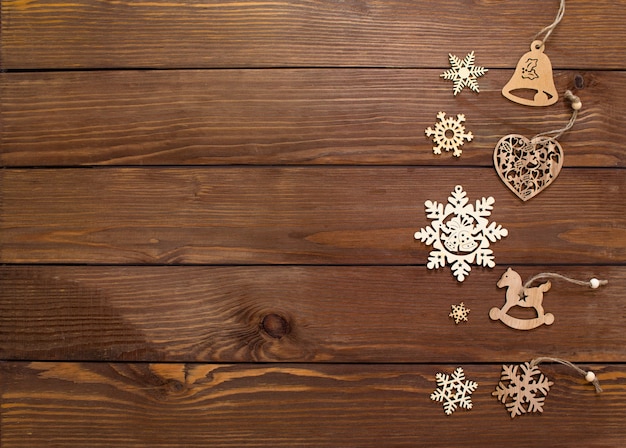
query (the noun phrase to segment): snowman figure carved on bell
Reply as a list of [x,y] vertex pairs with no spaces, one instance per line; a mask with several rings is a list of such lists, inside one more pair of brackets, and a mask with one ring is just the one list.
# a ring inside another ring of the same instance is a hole
[[518,62],[514,73],[510,80],[502,89],[502,94],[510,100],[519,104],[530,106],[548,106],[558,102],[558,94],[554,82],[552,72],[552,66],[548,57],[544,53],[545,46],[541,40],[536,40],[531,43],[530,51],[524,54]]

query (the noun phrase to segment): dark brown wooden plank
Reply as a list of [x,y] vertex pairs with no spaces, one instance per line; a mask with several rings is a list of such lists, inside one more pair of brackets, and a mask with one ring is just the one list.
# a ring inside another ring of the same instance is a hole
[[[506,292],[495,285],[507,267],[474,271],[461,287],[448,273],[434,273],[420,267],[102,267],[7,266],[0,268],[0,359],[57,360],[207,362],[273,361],[312,362],[500,362],[548,354],[576,361],[626,362],[626,343],[623,326],[626,311],[626,267],[514,266],[525,280],[541,272],[555,272],[582,280],[596,277],[610,280],[607,286],[594,290],[555,279],[544,297],[544,308],[555,316],[555,323],[530,331],[517,331],[489,318],[489,309],[503,306]],[[470,309],[469,320],[456,325],[449,315],[452,305],[462,302]],[[529,313],[516,316],[528,319]]]
[[[3,69],[134,67],[224,67],[313,66],[442,67],[446,65],[448,52],[463,56],[475,49],[479,63],[490,68],[515,66],[520,56],[527,51],[535,34],[554,20],[559,1],[529,0],[522,2],[456,1],[347,1],[227,2],[205,0],[179,1],[158,0],[149,2],[80,0],[62,3],[55,0],[2,0],[2,55]],[[568,0],[565,17],[550,39],[547,52],[555,67],[623,69],[626,50],[626,3],[613,0]]]
[[458,409],[452,416],[445,416],[441,404],[429,400],[430,393],[436,388],[435,375],[438,371],[451,373],[457,365],[329,365],[311,364],[289,365],[234,365],[39,363],[2,363],[0,373],[2,387],[1,442],[5,448],[32,447],[169,447],[296,446],[335,447],[425,446],[434,447],[467,446],[475,447],[494,446],[522,447],[535,446],[619,447],[626,436],[626,365],[592,365],[606,391],[597,395],[592,386],[562,365],[542,365],[541,369],[554,383],[545,402],[543,414],[528,414],[511,419],[504,406],[490,395],[499,382],[501,364],[463,366],[467,378],[478,382],[479,386],[472,396],[473,409]]
[[564,169],[554,184],[527,204],[520,201],[504,186],[492,168],[463,168],[347,167],[327,168],[224,167],[220,168],[153,168],[1,170],[3,196],[0,211],[0,263],[197,264],[425,264],[431,247],[413,239],[414,232],[431,224],[424,211],[424,201],[431,200],[445,203],[457,183],[463,186],[471,202],[494,195],[496,202],[490,220],[507,227],[510,236],[492,245],[497,263],[623,263],[626,259],[626,218],[624,198],[625,178],[621,169]]
[[[493,149],[501,137],[514,132],[528,136],[564,126],[572,112],[564,100],[549,108],[532,108],[511,103],[499,93],[513,72],[492,70],[482,79],[480,96],[465,92],[453,98],[450,82],[441,79],[437,70],[297,69],[293,70],[139,71],[12,73],[0,75],[1,112],[0,163],[4,166],[54,166],[88,164],[138,165],[213,164],[306,164],[491,165]],[[566,153],[565,166],[624,166],[622,105],[626,103],[626,72],[591,72],[563,71],[556,74],[558,90],[574,89],[583,100],[583,109],[573,129],[560,138]],[[458,160],[449,153],[437,156],[432,153],[432,142],[423,131],[435,124],[437,111],[466,114],[466,128],[475,138],[464,145],[462,156]]]

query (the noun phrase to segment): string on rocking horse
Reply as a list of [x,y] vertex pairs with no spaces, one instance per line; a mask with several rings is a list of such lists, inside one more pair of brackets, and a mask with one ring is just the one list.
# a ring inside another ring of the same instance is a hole
[[601,393],[602,389],[596,376],[594,372],[590,370],[586,371],[577,366],[569,361],[558,358],[550,357],[539,357],[531,360],[530,365],[532,367],[537,367],[540,363],[549,362],[553,362],[562,364],[571,368],[583,376],[589,383],[593,384],[597,393]]
[[531,284],[535,281],[539,279],[553,278],[560,279],[582,286],[587,286],[593,289],[597,289],[600,286],[608,284],[608,280],[600,280],[596,278],[593,278],[588,281],[584,281],[578,280],[556,273],[548,272],[544,272],[536,275],[531,278],[524,284],[524,288],[529,288]]
[[[489,315],[492,320],[499,320],[506,325],[517,330],[531,330],[542,325],[551,325],[555,320],[553,313],[545,312],[543,305],[543,295],[551,289],[552,283],[547,281],[534,287],[530,287],[535,280],[551,278],[562,279],[571,283],[596,289],[600,286],[608,284],[608,280],[601,280],[594,278],[588,281],[577,280],[557,273],[546,272],[535,275],[524,284],[520,275],[509,267],[495,285],[499,288],[506,288],[505,303],[502,307],[494,307],[490,309]],[[536,313],[536,317],[523,319],[509,314],[509,310],[516,307],[533,308]]]

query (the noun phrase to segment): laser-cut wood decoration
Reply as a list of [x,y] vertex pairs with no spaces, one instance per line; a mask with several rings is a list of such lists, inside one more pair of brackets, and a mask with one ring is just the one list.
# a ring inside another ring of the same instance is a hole
[[471,400],[471,394],[478,388],[478,383],[470,380],[466,380],[464,371],[462,367],[458,367],[451,375],[439,372],[436,375],[437,388],[430,396],[431,400],[443,403],[443,408],[446,415],[450,415],[459,407],[469,410],[474,406]]
[[521,135],[513,134],[503,137],[497,144],[493,153],[494,166],[499,176],[506,186],[522,200],[527,201],[545,190],[558,176],[562,168],[564,156],[562,148],[558,142],[553,138],[542,136],[530,140]]
[[527,362],[519,365],[503,365],[500,381],[492,395],[505,405],[512,418],[525,413],[535,412],[542,413],[544,401],[548,394],[550,388],[554,383],[547,378],[536,366]]
[[454,190],[448,198],[448,204],[441,204],[435,201],[425,200],[425,206],[427,218],[432,219],[431,225],[421,229],[414,234],[414,238],[432,246],[427,265],[427,269],[437,269],[449,263],[453,274],[461,283],[471,271],[471,263],[491,268],[495,267],[495,258],[489,244],[495,242],[508,235],[507,229],[487,219],[491,214],[495,200],[492,196],[475,201],[475,205],[470,203],[466,193],[461,185],[456,185]]
[[475,60],[475,55],[473,50],[462,60],[455,55],[449,54],[449,60],[451,68],[439,76],[447,80],[453,81],[453,94],[455,96],[462,91],[464,87],[468,87],[473,91],[477,93],[479,92],[479,87],[477,82],[477,78],[482,76],[489,70],[485,68],[474,64]]
[[[534,40],[530,47],[530,51],[524,54],[519,60],[514,73],[508,83],[503,87],[502,92],[503,96],[516,103],[529,106],[548,106],[558,102],[558,94],[553,80],[552,67],[550,60],[544,53],[545,46],[541,40]],[[524,96],[526,91],[532,95],[532,98]]]
[[470,309],[465,307],[464,302],[462,302],[458,305],[451,305],[452,310],[449,315],[450,318],[454,319],[455,323],[458,324],[462,321],[468,321],[468,316]]
[[[536,328],[544,324],[551,325],[554,321],[554,315],[550,313],[545,313],[543,307],[543,293],[548,291],[551,287],[551,282],[549,281],[532,288],[523,286],[521,276],[509,267],[497,283],[498,288],[507,288],[505,305],[501,308],[494,307],[490,310],[489,315],[492,320],[501,320],[505,325],[518,330],[528,330]],[[538,317],[527,319],[522,319],[516,318],[507,314],[509,310],[516,306],[527,308],[534,308]]]
[[433,150],[434,154],[441,154],[443,150],[448,151],[453,150],[454,157],[460,157],[462,153],[461,147],[464,143],[464,140],[471,141],[473,136],[471,131],[466,133],[463,123],[465,120],[465,114],[457,114],[456,119],[450,116],[446,118],[446,112],[439,111],[437,115],[439,122],[435,123],[434,128],[429,127],[424,131],[428,137],[432,137],[434,143]]

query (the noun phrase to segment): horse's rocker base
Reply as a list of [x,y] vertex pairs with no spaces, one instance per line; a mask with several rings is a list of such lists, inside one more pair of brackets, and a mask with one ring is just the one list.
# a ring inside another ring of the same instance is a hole
[[492,320],[501,320],[505,325],[518,330],[530,330],[538,327],[542,325],[551,325],[554,321],[554,314],[548,313],[533,319],[519,319],[502,312],[502,310],[496,307],[495,307],[490,310],[489,315]]

